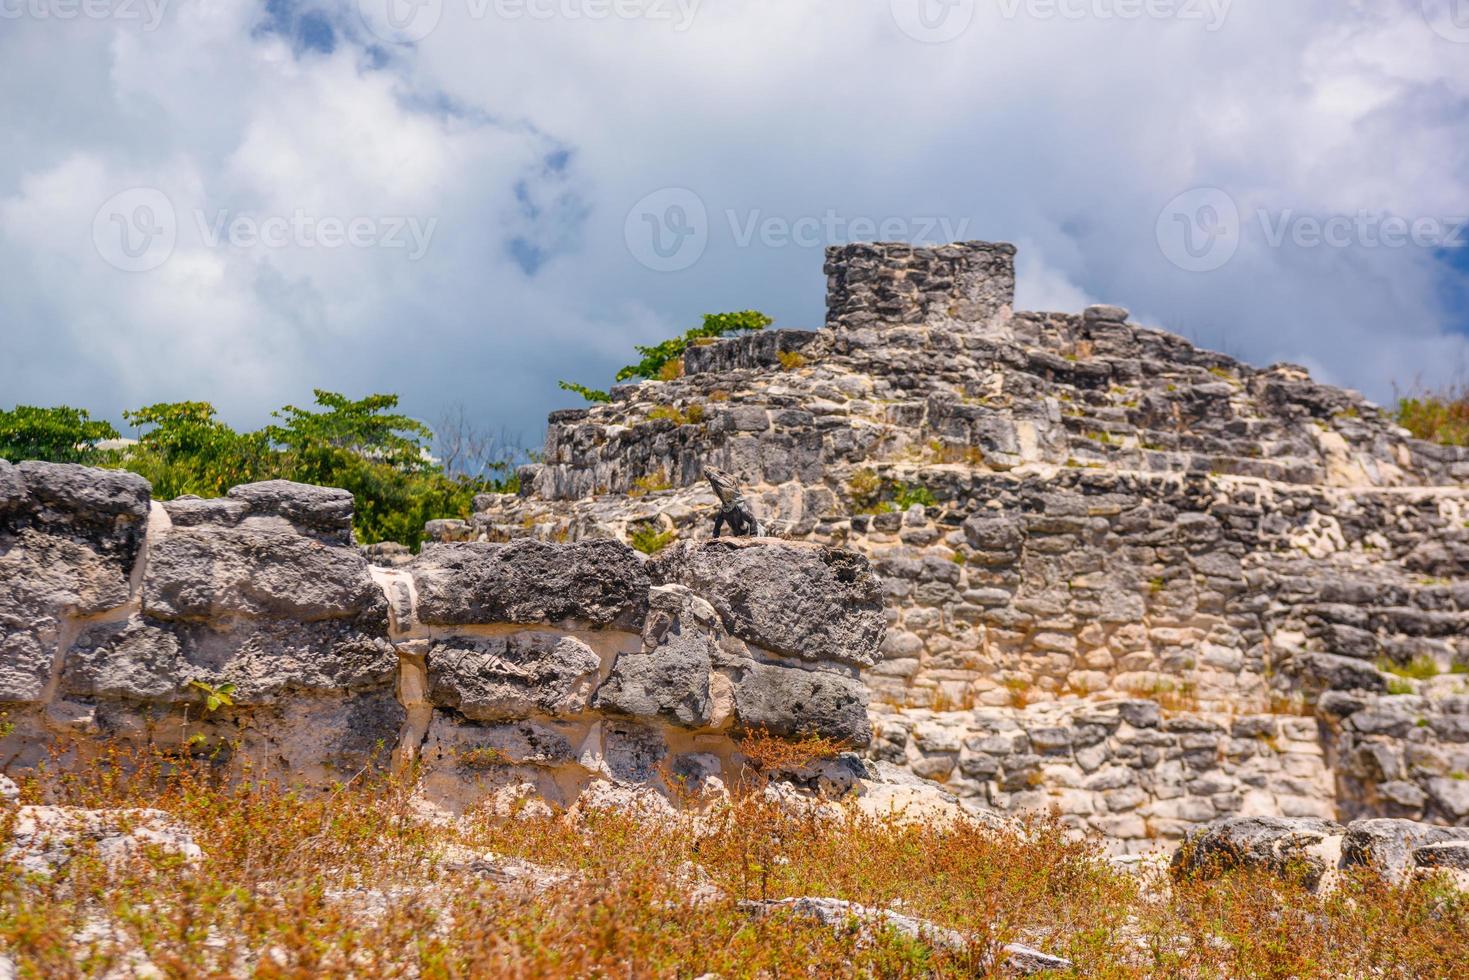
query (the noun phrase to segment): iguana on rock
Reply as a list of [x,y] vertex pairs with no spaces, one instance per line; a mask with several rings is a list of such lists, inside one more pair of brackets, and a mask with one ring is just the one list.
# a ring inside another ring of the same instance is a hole
[[732,534],[756,537],[766,536],[766,529],[755,516],[748,502],[741,493],[732,475],[711,466],[705,466],[704,471],[706,477],[720,501],[720,509],[716,512],[714,524],[714,537],[718,538],[724,523],[728,523]]

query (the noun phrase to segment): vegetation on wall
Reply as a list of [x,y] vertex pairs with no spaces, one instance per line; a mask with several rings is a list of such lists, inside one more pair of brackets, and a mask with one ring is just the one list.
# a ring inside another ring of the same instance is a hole
[[[650,346],[634,345],[641,359],[635,364],[626,365],[615,374],[615,381],[622,382],[637,379],[671,380],[682,375],[682,357],[689,347],[734,334],[761,330],[774,321],[759,311],[746,310],[736,312],[705,314],[701,325],[690,329],[680,336]],[[588,402],[605,402],[609,400],[608,392],[571,382],[559,381],[559,388],[581,394]]]
[[477,492],[514,492],[517,482],[513,467],[526,455],[506,439],[488,437],[470,427],[462,411],[447,416],[436,430],[398,411],[396,395],[375,394],[356,400],[334,392],[316,390],[314,407],[287,405],[272,415],[277,421],[257,431],[238,432],[219,419],[213,405],[200,401],[160,403],[122,413],[125,421],[139,434],[135,444],[105,449],[98,444],[120,436],[110,424],[91,420],[86,411],[63,406],[44,408],[21,406],[0,413],[0,455],[11,461],[40,459],[126,469],[148,479],[158,500],[187,494],[216,498],[235,485],[273,478],[345,488],[356,496],[354,527],[359,542],[397,541],[417,548],[427,520],[469,516]]
[[1469,384],[1436,390],[1420,389],[1398,399],[1394,415],[1398,424],[1407,429],[1417,438],[1452,446],[1469,446]]

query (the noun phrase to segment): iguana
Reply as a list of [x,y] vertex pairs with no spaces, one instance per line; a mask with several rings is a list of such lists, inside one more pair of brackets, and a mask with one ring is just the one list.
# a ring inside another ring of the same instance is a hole
[[704,473],[720,502],[720,508],[716,513],[714,523],[714,537],[718,538],[724,523],[728,523],[733,534],[757,537],[765,536],[766,530],[754,514],[747,501],[740,492],[733,476],[712,466],[705,466]]

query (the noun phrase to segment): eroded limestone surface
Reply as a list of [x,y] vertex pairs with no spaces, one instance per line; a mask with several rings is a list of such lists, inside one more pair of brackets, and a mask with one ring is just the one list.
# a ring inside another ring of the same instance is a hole
[[[1014,248],[1002,244],[962,243],[935,248],[870,243],[829,249],[827,323],[820,331],[767,331],[690,349],[680,378],[618,386],[610,403],[552,413],[542,462],[522,470],[522,494],[481,496],[471,521],[434,524],[442,541],[629,540],[640,529],[675,536],[674,550],[708,538],[717,501],[701,477],[706,463],[733,474],[763,523],[788,540],[813,542],[867,555],[878,577],[887,631],[879,660],[861,664],[876,735],[870,754],[938,782],[970,803],[1007,810],[1058,807],[1068,821],[1140,851],[1214,820],[1236,816],[1405,818],[1469,824],[1469,451],[1417,441],[1361,395],[1318,383],[1294,364],[1258,368],[1131,322],[1124,308],[1102,305],[1077,314],[1014,312]],[[1162,714],[1142,725],[1144,701]]]
[[[343,491],[279,482],[235,487],[225,499],[150,502],[148,484],[130,475],[76,466],[0,464],[0,566],[7,570],[0,599],[0,698],[14,727],[0,748],[18,775],[55,750],[75,764],[115,741],[240,763],[309,786],[331,786],[366,770],[419,763],[426,801],[456,809],[500,793],[526,794],[568,807],[587,793],[669,791],[676,779],[698,790],[725,785],[743,771],[736,737],[754,729],[785,736],[819,735],[863,749],[872,736],[860,666],[879,660],[884,624],[878,584],[865,557],[815,544],[777,541],[689,544],[656,565],[620,541],[435,544],[402,569],[377,569],[351,541],[352,498]],[[795,776],[836,785],[816,769]]]

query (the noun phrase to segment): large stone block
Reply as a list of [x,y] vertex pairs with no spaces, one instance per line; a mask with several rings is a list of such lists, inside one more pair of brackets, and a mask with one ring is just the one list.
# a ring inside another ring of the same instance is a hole
[[431,701],[435,706],[453,708],[468,719],[483,721],[518,720],[534,714],[573,715],[586,710],[594,691],[601,663],[599,655],[577,638],[542,632],[526,632],[503,637],[458,637],[433,642],[426,655]]
[[1300,874],[1303,885],[1315,889],[1326,873],[1337,866],[1338,856],[1333,847],[1339,848],[1345,828],[1337,822],[1315,818],[1239,817],[1220,820],[1190,834],[1174,855],[1171,864],[1174,873],[1210,877],[1237,868],[1259,869],[1278,874]]
[[866,557],[853,552],[809,544],[758,539],[719,539],[700,542],[681,542],[659,553],[649,564],[650,575],[659,583],[684,585],[713,605],[730,634],[773,652],[813,661],[832,661],[867,667],[878,663],[885,627],[881,587]]
[[763,729],[776,736],[791,738],[812,734],[845,742],[850,747],[859,748],[871,743],[872,731],[867,711],[868,693],[866,686],[857,677],[776,664],[746,662],[737,673],[734,682],[735,709],[740,724],[747,729]]
[[636,552],[620,541],[598,540],[562,545],[526,539],[507,544],[459,543],[428,546],[410,567],[418,592],[419,619],[430,626],[504,623],[528,624],[570,622],[594,626],[639,630],[643,623],[649,579]]
[[383,628],[366,631],[361,624],[347,621],[299,622],[275,620],[247,620],[228,625],[159,621],[136,615],[125,622],[98,624],[83,631],[66,655],[59,689],[68,696],[179,704],[198,701],[201,693],[189,684],[193,679],[215,687],[227,683],[235,684],[233,700],[242,707],[277,701],[292,693],[326,694],[389,688],[397,672],[398,657]]
[[46,618],[74,615],[93,615],[126,603],[130,595],[130,577],[142,545],[149,509],[149,484],[135,474],[71,465],[29,461],[0,470],[0,628],[19,630]]
[[372,578],[367,559],[355,548],[325,546],[321,541],[282,527],[228,527],[200,526],[174,529],[151,547],[144,583],[142,608],[151,617],[173,620],[219,620],[234,616],[283,618],[306,622],[362,617],[385,617],[386,599]]
[[722,631],[717,615],[710,605],[681,586],[657,586],[650,591],[650,611],[644,631],[643,649],[619,654],[609,676],[597,693],[596,707],[645,719],[660,718],[687,727],[695,727],[710,723],[712,706],[710,679],[713,660]]
[[352,540],[353,496],[348,490],[278,480],[235,486],[228,491],[228,499],[245,503],[251,515],[277,516],[286,520],[301,533],[335,545],[350,545]]

